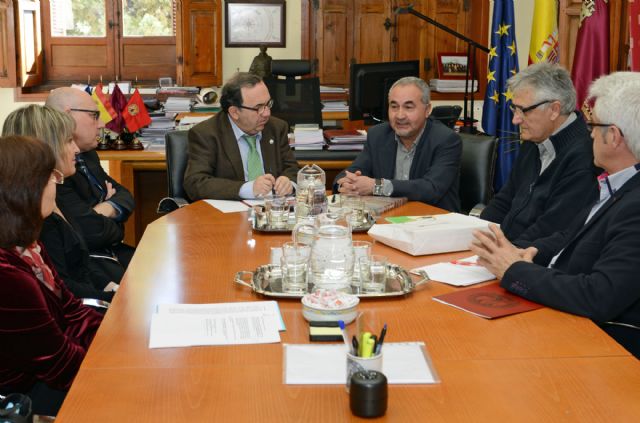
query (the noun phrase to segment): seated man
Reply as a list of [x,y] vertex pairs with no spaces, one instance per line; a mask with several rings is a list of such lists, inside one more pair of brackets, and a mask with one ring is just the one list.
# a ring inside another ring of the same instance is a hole
[[288,143],[288,123],[271,116],[271,108],[273,101],[266,86],[260,77],[247,73],[237,73],[223,87],[221,97],[222,112],[190,129],[188,136],[188,162],[184,179],[184,188],[190,200],[209,199],[236,200],[260,197],[273,192],[279,195],[288,195],[293,193],[294,188],[293,181],[297,178],[298,165]]
[[573,219],[574,223],[569,229],[535,241],[526,249],[519,249],[508,242],[503,233],[496,225],[490,225],[491,233],[477,231],[471,249],[479,258],[479,264],[485,266],[501,280],[501,287],[535,302],[592,319],[636,357],[640,357],[640,292],[638,281],[640,269],[640,128],[637,123],[640,119],[640,77],[637,73],[621,72],[602,77],[593,83],[590,89],[590,96],[595,99],[593,120],[590,124],[595,164],[608,172],[608,176],[601,178],[599,199]]
[[76,174],[64,179],[64,184],[57,188],[56,202],[65,216],[69,216],[77,225],[91,254],[114,256],[126,269],[134,251],[133,247],[123,244],[124,234],[124,223],[134,210],[134,199],[129,191],[104,172],[101,166],[96,151],[100,129],[105,126],[100,119],[97,105],[88,93],[71,87],[61,87],[50,92],[45,104],[48,106],[71,115],[77,124],[73,137],[80,151],[76,158]]
[[405,197],[413,201],[420,201],[452,211],[460,211],[460,202],[458,192],[460,163],[462,148],[461,139],[454,131],[437,121],[429,118],[431,111],[429,86],[422,80],[414,77],[405,77],[395,82],[389,92],[388,123],[379,124],[368,131],[367,140],[363,150],[349,167],[336,177],[334,189],[342,193],[357,193],[361,195],[375,195],[399,197]]
[[576,95],[569,73],[561,67],[545,63],[530,66],[509,79],[508,88],[513,94],[511,108],[513,112],[513,123],[520,126],[522,143],[518,157],[506,183],[482,212],[481,218],[498,223],[508,239],[514,242],[531,241],[551,234],[568,226],[577,213],[597,198],[597,171],[593,164],[592,143],[582,115],[575,111]]

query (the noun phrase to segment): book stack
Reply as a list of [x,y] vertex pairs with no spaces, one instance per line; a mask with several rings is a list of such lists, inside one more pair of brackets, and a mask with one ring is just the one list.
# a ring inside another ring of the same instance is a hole
[[363,149],[366,138],[366,131],[362,130],[331,129],[331,130],[324,130],[324,136],[328,143],[328,150],[354,150],[358,151]]
[[294,141],[291,146],[298,150],[322,150],[325,144],[322,131],[317,124],[297,124],[294,128]]
[[[430,87],[433,91],[446,93],[448,92],[452,92],[456,93],[465,92],[465,79],[431,79],[429,83]],[[471,92],[472,84],[473,81],[473,91],[476,92],[478,91],[478,80],[469,81],[469,92]]]

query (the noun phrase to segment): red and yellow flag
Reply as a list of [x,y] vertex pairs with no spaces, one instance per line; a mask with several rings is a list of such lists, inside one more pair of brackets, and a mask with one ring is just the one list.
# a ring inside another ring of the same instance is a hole
[[559,50],[558,40],[557,13],[557,4],[556,0],[535,0],[532,29],[529,51],[529,57],[528,64],[543,62],[556,63],[559,61],[558,49]]
[[135,90],[122,113],[127,129],[132,133],[137,131],[137,130],[150,124],[151,120],[138,89]]
[[103,92],[103,87],[101,83],[98,83],[91,95],[91,96],[96,103],[100,112],[100,118],[105,124],[110,122],[117,116],[117,112],[114,109],[110,102],[108,97]]

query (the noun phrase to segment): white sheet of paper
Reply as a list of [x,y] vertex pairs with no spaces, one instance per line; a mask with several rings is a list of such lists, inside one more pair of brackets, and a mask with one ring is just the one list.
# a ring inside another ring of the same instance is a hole
[[258,312],[239,312],[216,315],[204,314],[185,314],[157,313],[153,314],[151,321],[149,348],[182,347],[204,345],[226,345],[275,343],[280,342],[278,329],[279,323],[275,317]]
[[254,312],[259,312],[276,318],[279,323],[279,331],[285,331],[286,329],[277,301],[255,301],[251,302],[239,302],[219,303],[197,304],[157,304],[157,314],[186,314],[217,315],[229,313]]
[[243,202],[249,206],[252,207],[258,205],[264,205],[265,203],[264,197],[260,199],[244,199]]
[[[285,371],[284,384],[346,384],[346,346],[342,344],[321,345],[309,344],[284,344]],[[382,348],[383,352],[383,371],[390,384],[431,384],[440,382],[438,375],[432,367],[423,342],[411,342],[409,343],[384,343]]]
[[477,256],[472,256],[457,261],[470,263],[471,265],[456,264],[449,262],[444,262],[412,269],[411,273],[421,275],[420,271],[425,271],[430,279],[455,286],[467,286],[495,279],[496,277],[489,271],[485,267],[476,265]]
[[240,201],[222,200],[205,200],[205,202],[215,208],[224,213],[241,212],[248,210],[249,206]]

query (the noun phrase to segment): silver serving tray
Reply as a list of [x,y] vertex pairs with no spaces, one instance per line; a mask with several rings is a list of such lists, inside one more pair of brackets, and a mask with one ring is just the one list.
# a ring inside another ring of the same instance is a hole
[[[244,271],[237,272],[234,281],[239,284],[250,288],[255,292],[269,297],[288,298],[300,298],[305,294],[297,293],[288,293],[282,291],[282,274],[280,266],[271,264],[259,266],[254,272]],[[387,264],[387,280],[384,292],[376,293],[363,293],[359,291],[359,287],[352,286],[352,294],[362,298],[368,298],[389,297],[406,295],[412,292],[416,287],[429,281],[428,277],[424,276],[421,280],[414,282],[408,272],[400,266],[393,264]],[[310,291],[313,291],[313,286],[310,286]]]
[[[252,216],[251,221],[252,229],[259,232],[282,233],[291,233],[295,225],[296,224],[289,224],[282,228],[274,228],[267,224],[258,225],[255,213]],[[360,222],[356,225],[352,226],[352,232],[355,233],[366,232],[375,224],[376,220],[374,216],[367,212],[365,212],[365,220]]]

